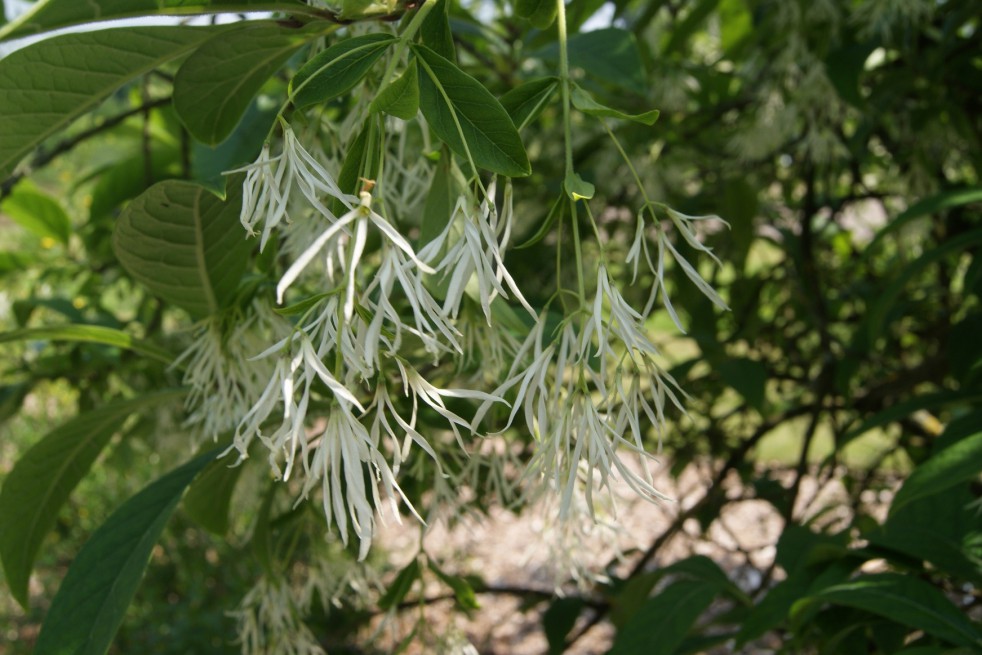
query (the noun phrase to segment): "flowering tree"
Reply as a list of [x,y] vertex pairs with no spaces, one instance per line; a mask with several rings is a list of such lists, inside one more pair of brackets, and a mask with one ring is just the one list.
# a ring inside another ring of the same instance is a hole
[[[422,546],[408,565],[389,575],[372,548],[384,521],[418,532],[493,508],[550,507],[557,589],[602,590],[592,621],[570,636],[583,599],[553,601],[545,619],[551,650],[557,653],[613,611],[617,653],[683,652],[685,632],[718,596],[742,612],[740,631],[707,633],[706,644],[753,640],[775,625],[773,606],[837,604],[885,617],[894,612],[882,599],[928,592],[943,627],[919,617],[898,623],[947,645],[978,647],[980,630],[933,587],[887,577],[844,584],[853,566],[821,587],[809,576],[757,605],[710,560],[689,557],[673,569],[645,572],[657,542],[622,581],[576,552],[592,526],[617,527],[615,481],[647,501],[667,499],[652,480],[652,456],[666,440],[680,466],[707,443],[724,464],[710,474],[717,482],[679,521],[719,508],[727,474],[752,475],[750,451],[769,430],[799,416],[812,416],[788,498],[773,500],[790,531],[814,430],[825,420],[847,441],[861,419],[916,388],[880,392],[864,377],[855,416],[846,421],[851,376],[872,376],[842,354],[849,334],[885,327],[889,304],[860,328],[830,308],[814,241],[847,247],[838,236],[817,234],[813,221],[824,207],[836,218],[853,202],[902,193],[878,181],[897,172],[854,153],[860,127],[887,140],[891,127],[865,126],[858,78],[900,93],[874,56],[905,58],[900,34],[929,33],[937,12],[957,23],[961,4],[862,2],[853,7],[793,2],[774,10],[741,1],[684,3],[524,1],[136,2],[44,0],[0,29],[0,39],[42,36],[0,60],[0,163],[5,213],[92,272],[68,321],[30,323],[33,307],[3,341],[72,345],[69,369],[55,367],[10,386],[16,407],[40,379],[67,377],[77,390],[79,413],[21,454],[0,494],[1,555],[11,594],[26,605],[30,573],[60,510],[115,436],[150,444],[161,470],[108,517],[77,554],[46,614],[36,653],[107,651],[159,538],[176,511],[233,543],[246,543],[257,574],[233,605],[240,649],[249,653],[323,653],[316,617],[359,603],[395,616],[433,583],[448,591],[460,612],[474,611],[482,584],[450,570]],[[774,281],[746,264],[757,240],[756,257],[804,280],[791,300],[776,292],[763,305],[787,322],[772,353],[766,323],[747,309]],[[422,617],[400,646],[473,653],[460,633],[428,634]],[[52,262],[8,253],[22,278],[65,284]],[[79,229],[45,189],[57,183],[89,214]],[[978,440],[971,438],[948,487],[968,487]],[[771,417],[782,392],[768,381],[795,381],[811,390]],[[216,20],[114,27],[104,19],[174,16]],[[688,331],[702,355],[687,362],[664,346]],[[944,198],[921,214],[978,200],[977,188]],[[620,22],[599,30],[583,27],[605,5]],[[754,217],[800,211],[793,226],[773,219],[757,234]],[[978,183],[967,155],[955,163],[961,185]],[[680,611],[678,635],[668,622],[645,636],[666,608]],[[845,160],[855,162],[852,182],[833,176]],[[840,363],[810,370],[804,353]],[[794,322],[805,322],[814,343],[796,340]],[[772,59],[764,56],[782,31],[790,36]],[[903,171],[937,193],[922,169]],[[51,36],[57,28],[95,25],[96,29]],[[914,478],[915,498],[938,490]],[[648,599],[659,580],[675,575],[672,585]],[[72,180],[49,173],[64,159]],[[700,125],[722,124],[704,144]],[[652,103],[672,113],[665,127]],[[975,378],[959,380],[968,399]]]

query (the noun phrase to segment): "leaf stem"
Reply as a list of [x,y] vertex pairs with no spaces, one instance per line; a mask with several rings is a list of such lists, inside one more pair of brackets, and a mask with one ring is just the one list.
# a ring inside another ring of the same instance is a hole
[[[574,174],[571,116],[571,80],[569,72],[568,49],[568,40],[565,7],[565,0],[557,0],[557,19],[559,50],[560,78],[560,86],[562,102],[565,152],[565,164],[564,179],[571,179]],[[571,229],[573,237],[578,293],[582,306],[586,305],[585,282],[583,275],[583,257],[579,231],[576,200],[570,198]],[[569,189],[564,189],[565,193],[569,194]]]

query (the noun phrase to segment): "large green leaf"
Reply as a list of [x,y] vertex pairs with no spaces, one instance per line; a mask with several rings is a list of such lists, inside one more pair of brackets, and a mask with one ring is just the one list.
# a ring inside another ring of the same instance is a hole
[[911,557],[918,561],[928,561],[939,571],[951,578],[982,585],[982,524],[974,508],[970,506],[973,499],[967,484],[906,502],[902,508],[891,511],[886,522],[863,534],[871,545],[902,554],[898,561],[899,565],[906,565]]
[[421,67],[420,82],[420,108],[434,132],[455,152],[481,168],[512,177],[530,175],[531,167],[520,136],[507,112],[498,101],[485,87],[454,64],[428,48],[418,45],[413,47]]
[[214,145],[224,141],[233,131],[254,97],[263,85],[305,41],[303,34],[283,28],[274,22],[245,23],[236,29],[213,37],[196,50],[181,66],[174,80],[174,107],[193,136],[204,143]]
[[196,476],[217,454],[217,449],[195,458],[152,483],[127,501],[107,519],[85,544],[71,565],[46,616],[34,651],[35,655],[103,655],[108,649],[147,566],[152,550],[168,520],[177,506],[186,488]]
[[60,203],[54,198],[22,182],[14,190],[0,205],[0,210],[16,223],[38,236],[55,239],[63,244],[67,243],[72,230],[70,220]]
[[515,13],[523,18],[529,20],[532,25],[538,29],[543,30],[547,29],[556,19],[558,9],[555,0],[516,0],[515,5]]
[[135,152],[126,156],[122,156],[110,166],[100,171],[90,195],[89,214],[90,221],[107,217],[109,226],[114,222],[117,210],[123,205],[145,191],[148,185],[148,171],[154,182],[183,177],[183,155],[178,144],[159,144],[152,148],[148,168],[145,152]]
[[116,329],[95,325],[69,324],[64,325],[22,329],[0,333],[0,343],[17,341],[36,340],[68,341],[97,343],[130,350],[170,365],[174,358],[169,352],[148,342],[135,338],[128,333]]
[[440,55],[452,62],[456,61],[456,50],[450,25],[448,12],[450,4],[447,0],[436,0],[430,12],[425,18],[419,32],[422,43]]
[[956,252],[982,244],[982,229],[975,229],[950,239],[937,247],[925,252],[905,266],[871,304],[867,314],[867,333],[870,339],[874,340],[879,337],[897,300],[910,280],[927,267],[944,258]]
[[585,70],[592,79],[605,81],[639,93],[644,93],[646,86],[644,69],[636,38],[632,33],[622,29],[613,27],[576,34],[569,39],[568,47],[570,63]]
[[419,95],[418,68],[413,62],[399,77],[382,89],[372,102],[369,109],[374,112],[383,112],[407,121],[415,118],[419,108]]
[[17,19],[0,29],[0,40],[7,40],[44,32],[59,28],[77,24],[115,19],[157,15],[190,15],[223,11],[272,11],[313,12],[302,0],[88,0],[81,2],[77,0],[41,0]]
[[937,588],[915,577],[891,573],[861,576],[849,582],[827,588],[810,597],[795,603],[792,609],[793,618],[808,610],[810,605],[824,602],[851,607],[867,611],[958,645],[978,648],[982,647],[982,634],[977,626]]
[[158,26],[154,27],[131,27],[59,36],[39,42],[16,51],[0,60],[0,162],[0,178],[6,177],[22,158],[41,142],[98,105],[101,101],[128,81],[190,51],[223,27]]
[[192,173],[195,180],[214,191],[224,193],[227,183],[227,177],[224,172],[253,162],[260,153],[267,134],[275,119],[278,108],[271,98],[261,94],[247,108],[243,117],[228,138],[216,147],[210,147],[195,141],[192,147]]
[[353,88],[361,80],[384,53],[397,39],[390,34],[372,33],[347,39],[331,46],[317,55],[303,66],[292,79],[290,85],[290,96],[294,105],[300,108],[327,101],[344,94]]
[[875,235],[864,250],[864,256],[869,256],[883,239],[917,218],[937,213],[956,207],[982,201],[982,187],[969,187],[944,191],[917,202],[901,213]]
[[85,476],[100,453],[128,416],[149,406],[178,398],[184,391],[168,391],[133,399],[116,402],[78,416],[50,432],[20,458],[5,479],[0,495],[0,556],[12,595],[26,608],[28,581],[36,556],[44,537],[53,528],[60,509],[80,480]]
[[982,391],[972,388],[958,391],[944,391],[927,394],[921,394],[909,400],[892,405],[885,410],[868,418],[841,438],[838,445],[840,449],[846,444],[852,441],[870,430],[901,420],[920,410],[928,410],[972,403],[982,400]]
[[891,514],[900,510],[907,504],[977,478],[982,470],[982,431],[963,439],[932,455],[929,459],[914,470],[898,492],[891,506]]
[[185,309],[195,317],[211,315],[224,308],[231,299],[245,270],[251,247],[239,223],[242,188],[240,177],[230,180],[228,198],[224,201],[205,189],[189,182],[171,180],[156,184],[131,203],[119,218],[114,235],[114,250],[121,263],[131,275],[159,297]]
[[558,78],[551,77],[533,79],[511,89],[501,97],[500,101],[519,131],[538,116],[558,87]]
[[653,597],[645,601],[633,617],[618,633],[612,648],[608,651],[608,655],[670,655],[683,640],[696,619],[706,610],[720,589],[716,584],[702,580],[683,580],[674,583]]
[[202,472],[190,487],[183,501],[183,507],[190,517],[206,529],[218,535],[224,535],[229,529],[229,511],[234,491],[245,465],[234,465],[234,459],[225,457],[211,462]]

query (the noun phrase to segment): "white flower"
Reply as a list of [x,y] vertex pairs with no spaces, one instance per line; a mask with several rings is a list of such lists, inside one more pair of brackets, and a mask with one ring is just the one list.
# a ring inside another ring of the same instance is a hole
[[[669,255],[676,262],[683,272],[712,303],[723,310],[730,309],[715,290],[679,252],[672,243],[667,230],[663,227],[657,227],[655,236],[658,252],[657,263],[653,263],[648,247],[648,239],[645,228],[644,212],[648,207],[639,212],[636,225],[635,236],[625,262],[632,265],[632,284],[637,280],[638,268],[643,260],[654,277],[654,283],[644,310],[638,314],[643,317],[649,316],[656,299],[660,293],[663,304],[679,331],[685,334],[686,332],[670,299],[665,282],[665,263]],[[695,233],[693,223],[699,221],[718,221],[726,225],[725,221],[714,215],[700,216],[691,216],[683,214],[665,206],[659,205],[665,210],[675,229],[689,245],[699,252],[706,254],[716,265],[721,264],[711,249],[700,242]]]
[[522,294],[517,284],[505,266],[502,252],[510,236],[511,224],[511,187],[506,185],[504,219],[499,223],[494,201],[495,185],[493,181],[480,208],[475,208],[473,199],[463,194],[458,199],[448,224],[438,236],[421,250],[421,256],[430,260],[446,249],[442,259],[435,267],[450,279],[443,307],[444,313],[456,318],[468,284],[473,279],[476,283],[476,294],[489,324],[491,324],[490,304],[498,294],[508,299],[510,293],[532,316],[536,315]]
[[336,217],[325,202],[325,198],[334,198],[350,209],[358,199],[341,191],[330,171],[300,144],[292,128],[284,125],[283,152],[279,155],[271,158],[269,143],[265,144],[260,155],[252,165],[225,173],[246,172],[240,221],[251,235],[255,235],[257,225],[263,224],[260,242],[260,250],[264,248],[272,232],[288,215],[294,190],[298,190],[309,206],[332,222]]
[[[540,321],[520,350],[512,374],[493,394],[502,397],[516,388],[511,412],[502,429],[509,427],[523,410],[526,430],[536,439],[535,451],[523,477],[533,488],[527,493],[530,498],[539,496],[541,484],[560,493],[560,517],[569,517],[578,471],[582,468],[591,476],[597,474],[597,486],[608,489],[612,477],[622,479],[640,496],[649,500],[665,497],[653,487],[645,462],[648,457],[641,442],[642,436],[638,421],[625,421],[627,409],[612,415],[611,410],[621,396],[632,403],[632,408],[658,420],[662,413],[639,395],[640,387],[625,389],[623,394],[609,387],[608,380],[589,363],[592,357],[608,358],[613,356],[609,348],[594,354],[588,330],[577,332],[568,320],[562,328],[559,339],[544,346],[544,321]],[[619,451],[626,451],[639,457],[642,465],[640,475],[623,462]],[[490,408],[490,403],[484,402],[471,423],[476,427]],[[586,502],[592,507],[592,486],[588,486]],[[523,371],[519,362],[529,362]],[[658,370],[642,369],[637,374]],[[623,436],[630,432],[630,441]]]
[[[372,436],[361,422],[354,416],[348,403],[338,399],[331,409],[325,430],[311,447],[314,453],[308,466],[305,458],[306,479],[302,494],[306,497],[320,481],[323,508],[329,525],[336,522],[343,542],[348,543],[348,520],[359,541],[359,561],[367,557],[375,531],[375,515],[386,499],[397,522],[401,522],[396,505],[396,496],[402,498],[415,515],[415,511],[400,489],[393,472]],[[381,496],[379,485],[385,493],[385,499]]]
[[[319,379],[330,390],[336,401],[352,405],[364,411],[354,394],[330,373],[305,332],[295,332],[254,359],[260,360],[277,354],[274,371],[265,389],[251,409],[243,416],[236,430],[232,448],[238,451],[240,460],[248,457],[248,449],[253,439],[258,437],[269,450],[270,464],[278,478],[289,479],[298,451],[306,458],[310,442],[306,419],[311,397],[311,388],[314,381]],[[270,434],[264,434],[263,427],[281,404],[282,414],[279,426]],[[281,471],[279,463],[285,461],[285,468]]]
[[192,343],[175,361],[172,367],[185,367],[183,383],[191,388],[185,402],[189,414],[186,424],[198,428],[206,438],[217,438],[219,434],[234,429],[241,418],[257,400],[273,371],[273,363],[268,361],[254,361],[249,358],[271,339],[280,339],[289,326],[265,304],[257,301],[243,310],[231,310],[224,315],[213,317],[198,326]]
[[237,610],[231,613],[238,623],[238,640],[245,655],[324,655],[324,651],[304,621],[305,609],[298,606],[297,600],[289,582],[284,579],[272,579],[263,575],[241,601]]

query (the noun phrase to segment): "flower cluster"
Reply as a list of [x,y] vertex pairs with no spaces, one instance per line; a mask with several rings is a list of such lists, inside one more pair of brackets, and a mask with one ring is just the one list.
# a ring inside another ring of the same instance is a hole
[[[285,267],[274,288],[282,316],[240,322],[239,332],[259,324],[269,340],[237,339],[241,372],[207,363],[217,343],[228,343],[228,336],[209,327],[187,355],[195,413],[211,432],[234,427],[233,451],[244,460],[255,442],[263,446],[276,479],[299,481],[292,487],[301,499],[318,496],[328,525],[335,525],[345,545],[353,533],[364,560],[386,514],[399,521],[399,503],[423,521],[400,482],[408,469],[414,480],[431,479],[424,515],[437,518],[441,508],[462,512],[461,487],[496,496],[502,504],[556,497],[560,522],[585,514],[596,521],[594,494],[619,479],[643,499],[664,498],[653,485],[645,445],[649,426],[660,436],[670,407],[684,413],[682,390],[660,364],[662,356],[647,332],[646,321],[658,299],[681,330],[682,324],[667,294],[664,272],[670,258],[714,304],[726,305],[681,253],[671,234],[716,261],[695,233],[697,222],[717,217],[687,216],[666,207],[644,207],[627,260],[636,280],[642,266],[655,280],[646,307],[639,312],[624,298],[603,255],[596,271],[592,300],[585,297],[559,315],[546,304],[535,309],[504,262],[514,222],[512,182],[485,184],[451,164],[456,199],[445,223],[417,250],[387,208],[408,201],[391,182],[433,176],[396,155],[386,163],[391,176],[362,182],[357,195],[341,188],[333,170],[335,158],[303,144],[284,121],[281,151],[274,156],[268,144],[246,172],[241,222],[265,250],[277,234],[286,236]],[[513,427],[532,438],[524,452],[490,446]],[[509,330],[501,326],[500,310],[509,313]],[[222,390],[212,398],[205,390]]]

